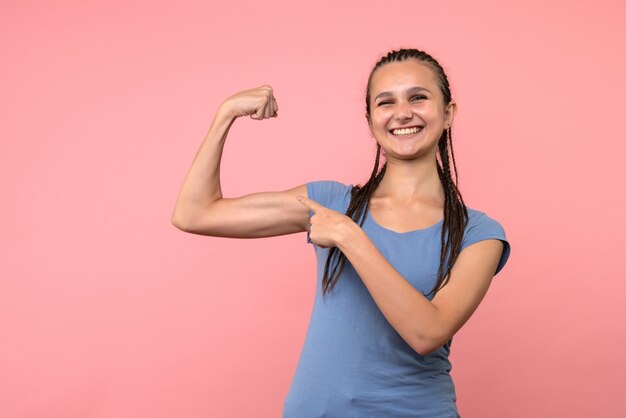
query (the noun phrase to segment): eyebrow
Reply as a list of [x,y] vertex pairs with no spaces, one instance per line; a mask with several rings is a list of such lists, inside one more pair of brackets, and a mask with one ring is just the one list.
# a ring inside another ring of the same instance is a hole
[[[423,87],[418,86],[416,87],[407,88],[406,93],[412,93],[421,91],[425,91],[432,94],[429,90]],[[393,93],[387,91],[383,92],[382,92],[375,97],[374,100],[375,101],[380,98],[382,97],[393,96]]]

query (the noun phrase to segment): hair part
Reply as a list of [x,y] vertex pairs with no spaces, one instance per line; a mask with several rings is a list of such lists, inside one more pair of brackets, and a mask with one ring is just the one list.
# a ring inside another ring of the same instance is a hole
[[[449,274],[460,252],[465,227],[468,221],[468,213],[458,186],[458,176],[452,143],[452,127],[443,131],[438,141],[437,164],[437,171],[444,190],[445,199],[444,208],[444,218],[441,237],[441,254],[436,284],[426,296],[431,294],[435,295],[449,280]],[[371,82],[373,75],[377,69],[386,64],[414,59],[429,66],[433,70],[443,97],[444,106],[448,105],[452,100],[448,79],[441,65],[431,56],[426,52],[416,49],[401,49],[390,51],[377,62],[371,71],[368,80],[365,94],[366,110],[365,115],[369,125],[371,112],[370,103]],[[369,203],[370,198],[384,176],[387,165],[386,160],[379,172],[379,163],[381,151],[381,146],[377,142],[377,147],[374,167],[369,179],[363,186],[359,185],[353,186],[351,190],[351,199],[345,214],[354,220],[358,225],[362,227],[368,213]],[[333,290],[347,261],[347,257],[336,247],[331,247],[325,265],[322,283],[323,296]],[[452,178],[449,153],[451,153],[455,179]]]

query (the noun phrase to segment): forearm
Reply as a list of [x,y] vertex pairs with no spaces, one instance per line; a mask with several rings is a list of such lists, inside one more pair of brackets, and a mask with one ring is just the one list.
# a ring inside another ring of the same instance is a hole
[[218,110],[208,132],[195,156],[191,166],[186,176],[178,196],[175,208],[172,217],[172,222],[176,225],[185,225],[192,221],[195,211],[201,208],[205,208],[214,201],[222,198],[220,179],[220,165],[225,141],[229,130],[235,119],[222,105]]
[[355,224],[351,230],[337,246],[346,256],[357,272],[384,316],[393,327],[412,348],[420,354],[425,354],[437,339],[438,327],[437,323],[438,313],[437,308],[421,293],[408,282],[384,257],[360,227]]

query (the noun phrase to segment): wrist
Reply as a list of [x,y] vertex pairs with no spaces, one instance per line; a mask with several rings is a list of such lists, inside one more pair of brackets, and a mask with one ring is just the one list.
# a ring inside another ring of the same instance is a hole
[[229,123],[233,122],[237,117],[232,111],[228,104],[228,102],[223,102],[218,109],[216,113],[216,119],[218,119],[221,121]]
[[336,245],[344,254],[352,247],[359,242],[363,238],[367,237],[365,233],[359,225],[355,223],[352,219],[346,216],[347,220],[341,233]]

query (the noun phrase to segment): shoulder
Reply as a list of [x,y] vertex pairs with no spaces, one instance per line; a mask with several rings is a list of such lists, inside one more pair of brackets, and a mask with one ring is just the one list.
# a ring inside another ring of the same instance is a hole
[[484,212],[467,207],[468,215],[468,221],[465,228],[461,248],[463,249],[472,244],[487,239],[497,239],[503,242],[503,251],[496,273],[502,269],[506,263],[509,257],[511,251],[511,247],[506,235],[503,225],[498,221]]
[[306,183],[308,197],[313,200],[325,206],[330,206],[335,200],[343,198],[351,192],[352,185],[333,180],[319,180]]
[[504,234],[504,229],[501,223],[497,220],[490,216],[486,213],[482,211],[471,208],[466,206],[468,214],[468,221],[465,228],[466,233],[474,229],[479,229],[490,228],[500,230]]

